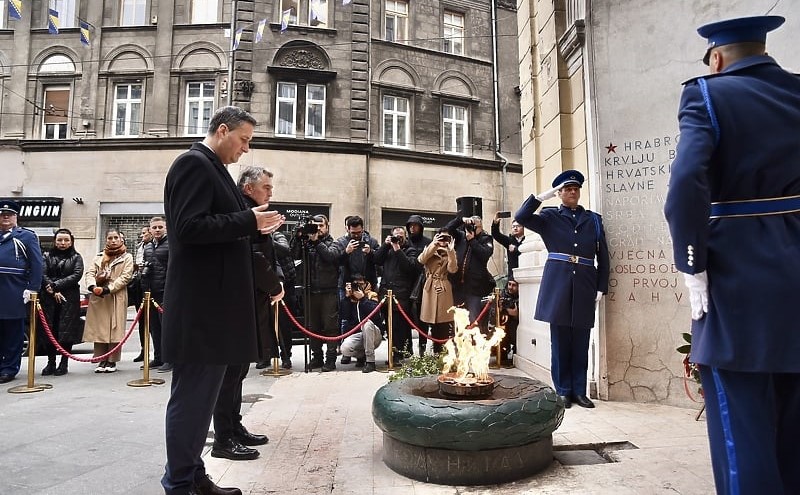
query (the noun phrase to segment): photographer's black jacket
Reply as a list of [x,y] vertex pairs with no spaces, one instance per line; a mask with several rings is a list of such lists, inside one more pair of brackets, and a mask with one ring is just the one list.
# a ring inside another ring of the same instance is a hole
[[339,259],[341,252],[337,244],[329,234],[316,241],[312,241],[296,232],[291,242],[292,252],[295,259],[302,259],[303,249],[307,250],[310,275],[310,293],[323,293],[336,292],[338,288],[339,270]]
[[374,260],[377,265],[382,266],[383,270],[379,294],[384,295],[388,289],[393,290],[393,294],[399,299],[408,299],[418,276],[418,268],[419,264],[416,259],[420,252],[406,244],[396,252],[391,244],[383,243],[375,253]]

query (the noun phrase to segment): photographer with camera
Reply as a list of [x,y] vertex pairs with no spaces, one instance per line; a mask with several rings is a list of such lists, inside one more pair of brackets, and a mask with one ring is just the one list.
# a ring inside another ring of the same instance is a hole
[[[361,331],[347,337],[341,345],[342,356],[350,358],[356,357],[356,367],[361,367],[363,373],[368,373],[376,370],[375,361],[375,351],[380,345],[384,328],[381,313],[375,315],[361,327]],[[353,328],[366,318],[379,304],[378,295],[372,289],[371,285],[362,276],[358,275],[350,282],[345,282],[345,296],[340,303],[342,327],[343,333]]]
[[378,286],[377,273],[374,258],[374,253],[379,247],[379,243],[364,230],[364,221],[359,215],[349,216],[346,222],[348,233],[336,241],[341,252],[340,263],[342,267],[341,288],[344,289],[344,283],[353,279],[355,275],[360,274],[374,287]]
[[[450,277],[453,284],[454,297],[456,305],[463,305],[469,312],[470,321],[475,322],[481,312],[483,305],[481,299],[493,291],[495,284],[492,276],[487,269],[487,265],[493,253],[493,238],[483,230],[481,216],[462,217],[460,215],[448,223],[446,227],[453,239],[458,262],[458,271]],[[479,325],[485,332],[487,328],[486,320]]]
[[[295,232],[292,242],[292,251],[294,258],[304,260],[307,264],[303,269],[308,271],[306,279],[309,285],[306,289],[308,300],[303,301],[309,318],[305,325],[316,334],[333,337],[339,335],[338,302],[338,293],[339,259],[342,253],[338,245],[329,234],[329,224],[326,215],[317,215],[306,220]],[[322,354],[323,340],[312,338],[310,342],[312,357],[307,369],[321,368],[323,372],[336,370],[337,341],[328,341],[324,363]]]
[[[406,314],[412,314],[410,300],[410,295],[418,275],[416,258],[420,252],[407,245],[405,229],[399,226],[393,228],[390,234],[376,252],[375,257],[375,263],[382,267],[383,271],[379,293],[381,297],[385,296],[390,288],[396,300],[392,313],[393,324],[391,344],[395,352],[400,354],[393,361],[398,364],[403,358],[402,354],[412,355],[411,327],[406,319],[402,317],[396,305],[401,305]],[[388,303],[383,308],[384,319],[388,322]]]
[[505,289],[501,293],[499,302],[500,308],[500,321],[496,323],[496,311],[491,312],[491,321],[496,326],[502,326],[505,331],[505,335],[501,342],[501,361],[499,364],[506,367],[513,367],[513,362],[509,355],[511,352],[516,353],[516,335],[519,322],[519,301],[518,282],[512,278],[508,278]]
[[513,276],[513,269],[519,267],[519,246],[525,240],[524,229],[519,223],[514,220],[511,224],[511,235],[506,235],[500,232],[500,221],[504,218],[510,218],[512,212],[508,211],[496,212],[491,227],[491,237],[506,249],[507,267],[507,274],[509,278]]

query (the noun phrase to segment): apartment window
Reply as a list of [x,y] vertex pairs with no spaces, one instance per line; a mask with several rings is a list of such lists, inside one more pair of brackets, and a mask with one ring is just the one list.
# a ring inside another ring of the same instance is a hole
[[462,55],[463,53],[464,27],[464,18],[463,14],[445,11],[443,25],[443,50],[448,53]]
[[58,11],[59,27],[62,28],[72,28],[77,26],[76,19],[76,0],[50,0],[49,4],[49,8]]
[[383,143],[385,146],[400,147],[408,147],[409,123],[409,99],[402,97],[385,95],[383,98]]
[[407,38],[408,4],[406,1],[396,0],[386,0],[385,9],[385,41],[406,42]]
[[142,93],[142,84],[138,83],[130,84],[117,84],[115,87],[115,93],[113,115],[113,135],[120,137],[135,137],[140,134],[142,119],[141,113]]
[[468,133],[468,123],[467,119],[468,113],[467,108],[448,104],[442,105],[442,122],[443,150],[445,153],[458,154],[467,154],[466,145]]
[[195,24],[214,23],[218,22],[218,0],[192,0],[191,9],[191,23]]
[[317,138],[325,138],[325,100],[326,90],[325,86],[309,84],[306,89],[306,137]]
[[278,82],[277,87],[276,120],[275,135],[295,137],[295,131],[297,100],[297,83]]
[[54,140],[67,138],[68,132],[70,97],[70,86],[50,86],[44,88],[44,96],[43,101],[44,113],[42,123],[42,139]]
[[147,23],[146,14],[146,0],[121,0],[121,8],[120,25],[125,26],[133,26],[144,25]]
[[212,81],[198,81],[196,82],[188,82],[186,89],[185,135],[205,135],[214,109],[215,95],[215,83]]
[[328,26],[328,0],[281,0],[280,15],[281,19],[284,11],[290,10],[290,15],[288,21],[288,25],[305,25],[324,28]]

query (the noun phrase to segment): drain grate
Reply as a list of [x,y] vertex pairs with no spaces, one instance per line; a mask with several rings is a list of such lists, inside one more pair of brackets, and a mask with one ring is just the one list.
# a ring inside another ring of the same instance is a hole
[[601,464],[618,462],[619,460],[614,452],[621,450],[625,450],[638,449],[638,447],[630,442],[625,441],[623,442],[614,442],[591,444],[555,445],[553,455],[556,460],[563,465],[571,466]]

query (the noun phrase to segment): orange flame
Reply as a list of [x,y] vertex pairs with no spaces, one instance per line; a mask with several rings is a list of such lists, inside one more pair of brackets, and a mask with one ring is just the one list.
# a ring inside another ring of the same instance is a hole
[[469,328],[470,323],[468,310],[462,308],[452,307],[448,311],[453,312],[456,329],[454,338],[445,344],[446,353],[442,373],[446,374],[452,372],[456,373],[455,380],[461,383],[470,383],[487,381],[489,377],[489,362],[493,346],[498,345],[505,335],[504,329],[500,326],[496,327],[493,336],[487,340],[478,327]]

